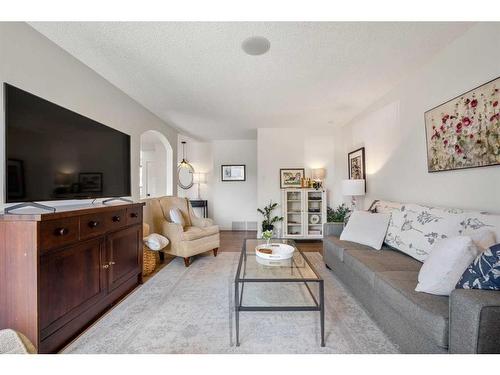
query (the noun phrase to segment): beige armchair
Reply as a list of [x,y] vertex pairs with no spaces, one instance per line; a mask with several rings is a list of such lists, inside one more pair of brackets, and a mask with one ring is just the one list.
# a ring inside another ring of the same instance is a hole
[[[184,258],[184,263],[187,268],[190,264],[192,256],[211,250],[216,257],[220,242],[219,237],[219,227],[213,223],[212,219],[206,219],[197,217],[188,199],[179,197],[165,196],[167,197],[153,198],[142,200],[145,204],[144,211],[144,222],[149,225],[151,233],[158,233],[163,235],[169,239],[170,243],[162,252]],[[185,223],[184,227],[179,224],[173,223],[170,218],[170,210],[177,207],[181,212]]]

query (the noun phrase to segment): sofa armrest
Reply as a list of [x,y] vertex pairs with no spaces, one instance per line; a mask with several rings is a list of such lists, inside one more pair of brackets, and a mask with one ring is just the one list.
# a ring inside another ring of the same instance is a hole
[[162,234],[172,243],[177,243],[181,241],[182,234],[184,230],[181,224],[172,223],[165,220],[162,224]]
[[450,294],[449,349],[449,353],[500,353],[500,292],[496,291],[469,289],[456,289]]

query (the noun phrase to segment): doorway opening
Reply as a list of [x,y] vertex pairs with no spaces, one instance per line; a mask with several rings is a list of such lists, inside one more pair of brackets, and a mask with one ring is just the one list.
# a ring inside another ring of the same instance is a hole
[[140,165],[140,185],[139,187],[141,199],[168,195],[172,195],[173,191],[173,153],[172,148],[166,137],[158,131],[149,130],[141,134]]

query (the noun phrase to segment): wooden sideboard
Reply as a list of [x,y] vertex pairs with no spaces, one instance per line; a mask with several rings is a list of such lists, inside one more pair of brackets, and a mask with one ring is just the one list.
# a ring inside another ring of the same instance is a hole
[[0,214],[0,329],[12,328],[26,335],[37,348],[39,353],[56,353],[112,306],[142,282],[142,213],[143,203],[63,207],[52,213],[34,214]]

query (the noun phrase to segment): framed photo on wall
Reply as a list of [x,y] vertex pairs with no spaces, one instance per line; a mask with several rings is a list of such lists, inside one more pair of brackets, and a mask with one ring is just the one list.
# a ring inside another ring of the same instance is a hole
[[436,172],[496,165],[500,165],[500,154],[498,145],[500,141],[500,77],[499,77],[452,99],[424,113],[425,123],[428,172]]
[[286,169],[280,169],[280,189],[289,188],[301,188],[301,179],[305,177],[305,172],[304,168],[290,168]]
[[246,166],[244,165],[221,165],[221,179],[223,182],[240,181],[246,181]]
[[365,148],[363,147],[348,153],[348,173],[349,179],[366,179],[365,158]]

